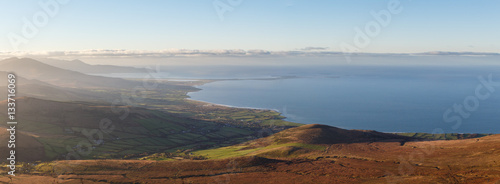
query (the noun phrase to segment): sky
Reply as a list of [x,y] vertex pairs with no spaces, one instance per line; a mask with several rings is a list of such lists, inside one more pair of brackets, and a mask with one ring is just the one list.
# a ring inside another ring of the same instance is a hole
[[[404,0],[398,1],[382,0],[378,1],[360,0],[273,0],[194,0],[190,1],[168,0],[151,0],[145,1],[133,0],[108,0],[104,1],[92,0],[26,0],[20,1],[0,0],[0,52],[76,51],[97,49],[150,50],[180,49],[195,50],[236,50],[297,51],[343,51],[347,48],[351,51],[373,53],[416,53],[436,51],[461,52],[500,52],[500,1],[489,0],[479,1],[445,0]],[[368,37],[369,44],[356,44],[355,39],[362,35],[357,29],[366,34],[365,25],[372,25],[372,33],[379,26],[377,34]],[[390,12],[391,19],[383,26],[370,12]],[[56,12],[53,5],[48,12],[38,4],[56,1],[58,8]],[[30,24],[38,30],[30,35],[23,34],[23,28]],[[393,13],[389,11],[391,3],[399,3],[398,12]]]

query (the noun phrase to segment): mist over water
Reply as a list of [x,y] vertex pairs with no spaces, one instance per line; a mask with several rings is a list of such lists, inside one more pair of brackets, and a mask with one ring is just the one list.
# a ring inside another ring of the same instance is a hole
[[[388,132],[432,132],[437,129],[441,129],[449,133],[500,133],[500,86],[495,87],[495,91],[485,100],[480,100],[477,110],[470,112],[466,111],[469,117],[460,117],[464,122],[456,129],[452,128],[457,122],[444,122],[443,115],[447,109],[453,109],[453,104],[462,105],[467,96],[474,96],[476,87],[481,83],[477,77],[481,76],[487,79],[490,73],[493,77],[493,81],[500,81],[500,66],[493,65],[485,66],[478,65],[418,66],[409,65],[405,66],[342,66],[326,65],[324,66],[174,66],[162,67],[161,73],[153,74],[160,78],[181,79],[232,79],[213,82],[198,87],[203,90],[187,94],[193,99],[231,106],[272,109],[277,110],[287,117],[288,121],[308,124],[317,123],[350,129],[364,129]],[[145,74],[114,74],[115,77],[140,78]],[[454,112],[448,116],[461,116]]]
[[[493,81],[500,81],[499,67],[394,67],[372,66],[370,67],[336,67],[330,68],[318,67],[317,71],[330,70],[324,73],[320,72],[313,73],[309,72],[312,68],[304,69],[304,74],[297,71],[287,74],[292,74],[298,78],[267,80],[233,80],[213,82],[198,87],[204,90],[188,94],[192,99],[233,106],[263,108],[279,110],[290,121],[302,123],[319,123],[349,129],[367,129],[388,132],[431,132],[438,128],[446,132],[471,133],[500,133],[500,89],[492,93],[488,99],[479,102],[479,108],[472,112],[467,112],[471,117],[463,118],[463,123],[456,129],[452,128],[457,122],[445,122],[443,118],[444,112],[455,104],[463,104],[466,97],[475,95],[475,88],[481,84],[478,77],[482,75],[485,79],[489,74],[493,74]],[[459,114],[453,112],[450,116]]]

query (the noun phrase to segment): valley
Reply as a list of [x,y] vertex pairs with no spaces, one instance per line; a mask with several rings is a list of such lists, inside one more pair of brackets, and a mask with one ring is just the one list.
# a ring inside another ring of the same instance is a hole
[[[18,77],[17,110],[18,121],[16,143],[16,157],[18,165],[17,177],[8,177],[6,167],[2,167],[1,183],[212,183],[382,183],[494,183],[500,180],[499,135],[471,134],[385,133],[368,130],[347,130],[326,125],[312,124],[305,125],[286,121],[279,112],[268,110],[226,107],[187,99],[187,93],[200,90],[193,87],[213,80],[179,81],[164,79],[135,79],[129,80],[94,76],[51,66],[32,59],[22,58],[11,58],[0,62],[2,76],[14,70]],[[7,92],[0,92],[0,119],[7,122]],[[5,143],[10,135],[3,123],[0,139]],[[2,149],[0,156],[7,158],[9,153]],[[21,70],[17,69],[22,65],[26,66]]]

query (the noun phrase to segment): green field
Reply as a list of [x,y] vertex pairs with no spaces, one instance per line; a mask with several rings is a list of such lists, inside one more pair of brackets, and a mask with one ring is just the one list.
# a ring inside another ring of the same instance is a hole
[[[44,147],[46,160],[64,159],[69,150],[77,151],[83,149],[78,144],[89,143],[89,138],[83,135],[83,131],[99,130],[99,122],[105,118],[111,120],[116,127],[112,132],[104,133],[102,144],[93,144],[89,154],[81,155],[83,159],[106,158],[139,158],[145,155],[183,150],[193,150],[206,149],[218,146],[229,146],[262,137],[262,132],[276,132],[287,128],[301,125],[301,124],[284,121],[284,117],[277,112],[269,110],[264,110],[210,106],[206,107],[207,104],[186,99],[187,93],[198,89],[177,82],[162,82],[157,89],[148,91],[140,98],[126,89],[95,89],[89,90],[103,96],[114,97],[120,100],[120,95],[140,100],[132,100],[125,118],[121,118],[124,112],[114,112],[109,103],[80,101],[76,102],[55,101],[31,98],[25,100],[30,102],[29,108],[21,110],[19,130],[35,135],[35,139]],[[0,119],[6,120],[5,114],[0,113]],[[28,102],[19,101],[21,105]]]
[[283,148],[293,148],[313,150],[317,150],[321,151],[325,149],[325,147],[320,145],[316,145],[300,143],[287,143],[285,144],[274,144],[262,147],[252,148],[247,145],[239,145],[217,148],[213,149],[201,150],[192,152],[193,154],[205,157],[211,159],[219,159],[235,157],[246,156],[253,156],[257,155],[261,156],[282,157],[290,157],[295,155]]

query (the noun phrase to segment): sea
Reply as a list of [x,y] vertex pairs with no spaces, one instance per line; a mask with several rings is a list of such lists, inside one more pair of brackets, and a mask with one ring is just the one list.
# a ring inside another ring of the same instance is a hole
[[[448,66],[428,65],[422,66],[418,65],[388,66],[383,65],[345,66],[330,65],[324,66],[300,66],[166,66],[156,77],[177,80],[216,79],[216,81],[197,86],[201,91],[188,93],[191,99],[223,105],[245,108],[269,109],[279,111],[288,121],[307,124],[324,124],[347,129],[355,129],[374,130],[384,132],[468,133],[500,133],[500,66],[470,65],[458,65]],[[114,77],[134,77],[133,75],[115,74]]]

